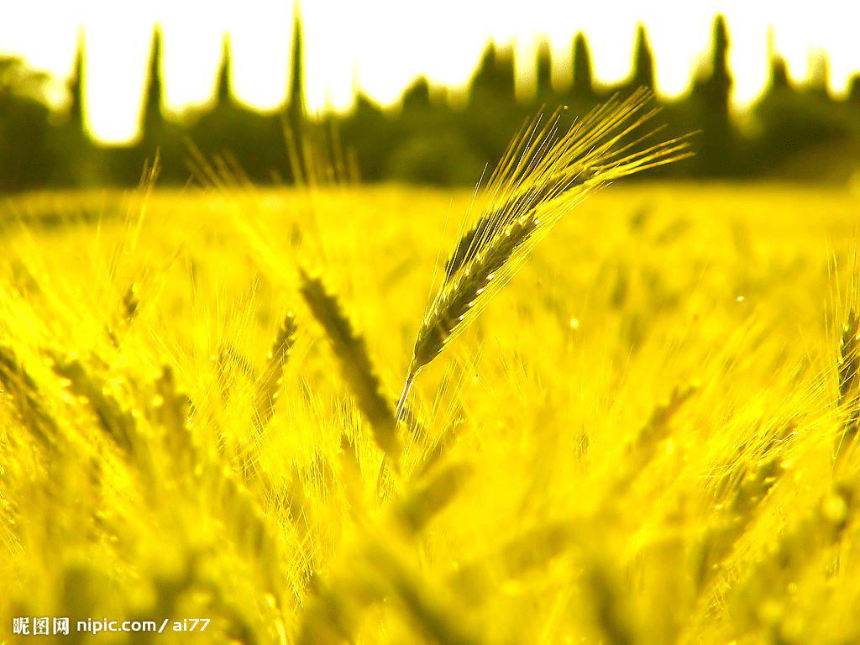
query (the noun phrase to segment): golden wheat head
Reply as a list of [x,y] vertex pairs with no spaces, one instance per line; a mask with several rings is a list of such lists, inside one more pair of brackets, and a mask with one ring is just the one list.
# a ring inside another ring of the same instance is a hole
[[686,140],[682,138],[645,146],[640,145],[656,131],[637,137],[639,128],[658,112],[647,107],[651,95],[643,88],[624,101],[611,100],[563,132],[558,111],[543,124],[541,117],[534,119],[513,141],[488,182],[488,205],[473,222],[468,217],[455,248],[445,263],[443,280],[427,308],[418,332],[399,405],[400,409],[418,372],[437,357],[479,314],[490,298],[508,282],[533,248],[563,216],[591,192],[615,179],[674,161],[689,155]]

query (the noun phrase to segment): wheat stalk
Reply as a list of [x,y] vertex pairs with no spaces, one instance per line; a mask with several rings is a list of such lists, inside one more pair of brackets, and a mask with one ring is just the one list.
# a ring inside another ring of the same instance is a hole
[[685,138],[673,139],[634,151],[653,132],[641,137],[632,136],[634,131],[656,114],[657,109],[645,110],[651,94],[641,89],[625,101],[610,100],[562,134],[558,111],[543,126],[539,116],[514,139],[488,183],[489,205],[471,226],[466,226],[445,265],[444,278],[427,308],[417,335],[397,410],[401,411],[417,374],[428,364],[479,315],[487,303],[512,277],[534,247],[562,217],[591,192],[615,179],[678,160],[689,155]]

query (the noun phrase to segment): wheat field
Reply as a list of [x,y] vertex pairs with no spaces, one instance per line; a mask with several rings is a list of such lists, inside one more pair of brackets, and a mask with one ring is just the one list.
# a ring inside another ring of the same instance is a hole
[[[860,540],[858,534],[857,378],[856,195],[837,189],[621,182],[600,190],[565,216],[473,323],[424,368],[390,423],[427,305],[472,192],[344,185],[309,189],[140,190],[130,194],[34,194],[3,205],[0,328],[0,642],[473,644],[850,643],[860,641]],[[86,620],[210,620],[204,631],[149,633],[75,633],[74,623]],[[14,616],[70,616],[73,633],[50,640],[11,634]]]

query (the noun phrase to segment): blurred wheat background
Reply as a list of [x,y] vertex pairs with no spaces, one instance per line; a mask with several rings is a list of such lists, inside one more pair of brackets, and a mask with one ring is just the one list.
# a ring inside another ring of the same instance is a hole
[[[155,635],[163,642],[319,643],[727,643],[848,643],[857,639],[856,483],[856,308],[853,198],[829,191],[637,186],[604,190],[564,219],[504,292],[412,389],[412,419],[399,427],[403,450],[398,473],[390,470],[320,325],[303,300],[295,262],[312,262],[365,344],[389,401],[395,399],[440,250],[454,239],[448,216],[467,210],[472,194],[409,189],[342,187],[288,192],[137,193],[129,197],[43,197],[12,203],[21,218],[4,232],[0,365],[2,384],[2,626],[18,615],[128,618],[202,616],[214,620],[207,633]],[[255,231],[238,236],[226,233],[251,212]],[[42,216],[62,212],[62,229]]]
[[[860,642],[860,450],[860,265],[857,260],[858,74],[841,97],[831,95],[823,54],[807,82],[798,83],[773,51],[763,92],[748,113],[733,108],[727,21],[714,18],[706,62],[683,97],[651,96],[656,74],[644,26],[637,31],[631,77],[612,87],[593,81],[586,36],[574,38],[570,88],[554,85],[549,47],[538,48],[534,98],[516,96],[512,50],[488,44],[460,106],[419,77],[395,106],[379,106],[359,92],[349,114],[308,115],[304,99],[301,19],[293,14],[291,81],[283,114],[261,114],[234,99],[229,41],[226,37],[212,103],[192,120],[175,120],[164,111],[160,30],[153,35],[139,141],[112,147],[94,140],[86,118],[84,37],[79,38],[66,110],[54,112],[41,93],[46,79],[17,58],[0,56],[0,191],[0,248],[0,643],[192,643],[300,645],[491,645],[846,644]],[[87,633],[76,626],[87,621],[210,620],[204,631]],[[68,617],[70,634],[22,634],[21,618]]]

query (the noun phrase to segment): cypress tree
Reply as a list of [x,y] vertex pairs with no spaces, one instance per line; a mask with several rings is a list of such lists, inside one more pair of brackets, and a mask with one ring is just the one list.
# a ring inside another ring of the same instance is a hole
[[218,74],[216,89],[216,105],[221,106],[231,105],[232,101],[232,74],[231,51],[229,37],[225,32],[223,39],[222,50],[222,57]]
[[428,80],[422,75],[415,79],[411,85],[404,91],[402,101],[404,110],[421,109],[425,109],[431,107],[430,88]]
[[860,74],[854,74],[850,79],[847,100],[848,104],[856,107],[860,107]]
[[777,55],[772,58],[770,62],[769,79],[768,87],[770,92],[782,90],[786,90],[790,88],[790,82],[787,71],[787,67],[785,61],[782,57]]
[[156,26],[154,30],[150,54],[147,83],[144,101],[143,118],[143,138],[148,141],[157,140],[163,129],[163,116],[162,112],[163,98],[162,59],[162,36],[160,27]]
[[297,8],[294,17],[291,64],[291,73],[289,85],[289,94],[287,111],[290,126],[296,134],[300,132],[306,116],[306,108],[304,87],[303,33],[301,19]]
[[718,15],[715,20],[713,30],[713,39],[711,73],[709,83],[711,87],[713,104],[719,112],[728,115],[731,89],[733,83],[728,63],[729,40],[727,26],[724,16]]
[[768,63],[769,67],[767,93],[779,92],[790,89],[791,84],[788,75],[785,60],[777,53],[775,43],[775,36],[772,24],[768,29],[767,36],[767,47]]
[[482,55],[479,63],[470,81],[469,93],[470,99],[473,99],[479,94],[493,91],[493,84],[495,71],[497,63],[496,58],[497,56],[495,43],[490,41],[486,47]]
[[728,174],[737,170],[732,162],[733,136],[730,113],[730,98],[732,79],[728,63],[729,38],[725,18],[719,14],[715,19],[712,32],[712,43],[710,64],[705,76],[698,78],[693,92],[698,96],[702,133],[700,139],[700,163],[703,170],[710,175]]
[[470,83],[469,94],[470,103],[488,95],[513,101],[514,97],[514,62],[512,49],[508,47],[499,48],[491,41],[486,47]]
[[91,183],[98,174],[87,133],[85,121],[85,93],[84,89],[86,60],[85,49],[85,33],[83,27],[78,30],[78,35],[72,74],[68,82],[69,99],[68,120],[60,137],[63,152],[58,159],[58,180],[62,183],[79,186]]
[[592,67],[590,54],[586,38],[582,32],[579,32],[574,39],[572,61],[572,82],[571,93],[574,99],[591,101],[595,98],[592,77]]
[[729,70],[728,61],[729,38],[725,20],[722,15],[718,15],[715,19],[712,32],[712,42],[710,63],[704,75],[697,79],[695,86],[695,92],[699,95],[709,128],[717,128],[720,136],[724,135],[728,127],[730,108],[730,94],[733,81]]
[[635,43],[633,72],[631,82],[632,90],[643,86],[653,90],[655,86],[655,78],[653,56],[644,25],[640,23],[637,29],[636,44]]
[[543,101],[548,99],[553,95],[553,91],[551,78],[552,74],[552,57],[549,43],[543,39],[538,46],[536,65],[536,89],[538,100]]
[[74,133],[83,135],[85,131],[85,121],[84,104],[85,98],[83,86],[85,70],[85,36],[83,28],[79,29],[72,76],[69,82],[70,103],[69,108],[69,126]]
[[304,141],[306,134],[305,122],[306,118],[306,107],[304,89],[303,29],[297,3],[293,21],[293,31],[291,55],[291,72],[289,81],[288,100],[286,111],[286,122],[291,133],[295,156],[292,160],[293,179],[297,182],[307,180],[308,174]]
[[513,46],[507,45],[498,49],[495,67],[494,81],[497,94],[511,102],[515,101],[515,64]]

